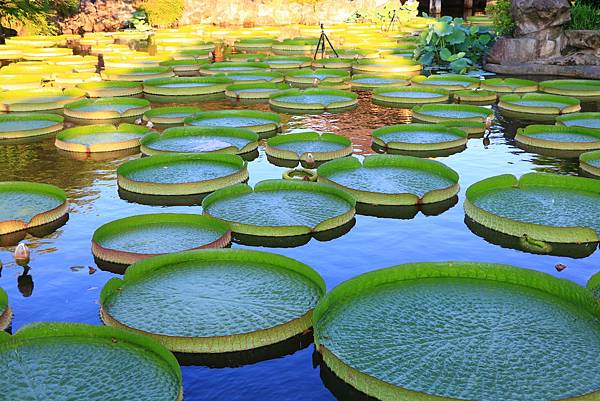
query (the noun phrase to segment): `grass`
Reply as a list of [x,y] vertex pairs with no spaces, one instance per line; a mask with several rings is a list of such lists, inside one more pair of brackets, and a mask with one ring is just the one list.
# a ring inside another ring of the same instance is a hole
[[566,26],[566,30],[595,30],[600,29],[600,5],[596,5],[580,0],[576,0],[571,7],[571,21]]

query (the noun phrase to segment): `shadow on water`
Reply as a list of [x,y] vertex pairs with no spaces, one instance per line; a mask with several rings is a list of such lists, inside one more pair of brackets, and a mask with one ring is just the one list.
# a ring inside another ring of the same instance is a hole
[[366,394],[358,390],[338,377],[323,361],[319,352],[315,349],[313,352],[313,366],[319,366],[321,379],[326,388],[340,401],[377,401],[377,399]]
[[363,215],[376,217],[402,219],[413,219],[420,211],[427,216],[435,216],[439,215],[455,206],[458,202],[458,195],[446,200],[429,204],[409,206],[397,206],[373,205],[362,203],[356,203],[356,209],[357,213]]
[[283,341],[270,345],[246,351],[240,351],[223,353],[209,354],[174,353],[179,363],[184,366],[206,366],[212,368],[234,368],[283,357],[292,354],[309,346],[313,340],[312,329]]
[[553,243],[546,242],[530,239],[525,236],[519,237],[508,235],[488,228],[480,224],[465,216],[464,222],[471,232],[481,237],[492,244],[529,253],[538,254],[545,254],[555,256],[562,256],[574,258],[584,258],[589,256],[597,250],[598,242],[591,243],[575,244]]
[[310,234],[293,236],[276,237],[258,236],[238,233],[234,233],[233,242],[241,245],[278,248],[289,248],[298,247],[306,244],[313,238],[322,242],[326,242],[340,237],[348,233],[353,228],[356,223],[356,219],[353,219],[341,226],[328,230]]

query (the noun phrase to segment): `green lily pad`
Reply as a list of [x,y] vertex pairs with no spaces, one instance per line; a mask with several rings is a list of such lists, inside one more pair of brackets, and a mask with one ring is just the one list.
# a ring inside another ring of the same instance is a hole
[[208,216],[186,214],[160,213],[133,216],[109,222],[98,228],[94,233],[92,239],[92,253],[99,259],[114,263],[125,264],[131,264],[144,259],[162,254],[205,248],[219,248],[227,246],[230,242],[231,237],[228,225]]
[[389,155],[372,155],[365,158],[362,164],[358,159],[353,157],[334,160],[321,165],[317,170],[318,181],[335,186],[352,194],[359,202],[368,204],[404,206],[438,202],[449,199],[455,196],[459,190],[457,173],[440,162],[407,156]]
[[357,104],[358,100],[358,95],[352,92],[333,89],[310,88],[304,90],[292,89],[274,94],[270,96],[269,103],[277,108],[299,110],[324,110],[341,109],[351,107]]
[[265,71],[261,70],[256,72],[238,72],[220,73],[213,76],[216,78],[226,78],[232,80],[234,84],[248,83],[246,84],[255,83],[266,83],[264,82],[278,83],[283,82],[284,78],[283,74],[279,72],[275,71]]
[[536,81],[514,78],[492,78],[481,81],[481,87],[482,89],[500,93],[518,93],[535,92],[538,88],[538,84]]
[[163,78],[147,80],[143,82],[144,93],[155,95],[172,96],[188,96],[205,95],[224,92],[226,87],[233,82],[231,79],[220,77],[173,77],[169,78]]
[[237,50],[246,51],[251,50],[249,51],[265,50],[269,50],[273,44],[277,42],[277,40],[273,38],[244,38],[235,42],[234,46]]
[[117,174],[119,187],[130,192],[149,195],[183,195],[204,194],[234,184],[242,182],[248,179],[246,164],[239,156],[228,154],[174,154],[158,155],[126,162],[118,167]]
[[281,126],[281,118],[277,113],[264,112],[253,110],[221,110],[219,111],[214,111],[198,113],[194,116],[184,120],[186,126],[221,127],[247,128],[255,132],[260,135],[267,135],[276,132]]
[[352,154],[352,144],[351,140],[343,136],[327,133],[321,134],[314,132],[305,132],[300,133],[281,135],[268,139],[265,151],[269,156],[280,159],[289,160],[298,160],[307,161],[309,152],[314,161],[324,161],[346,156]]
[[101,317],[106,324],[140,332],[156,339],[172,350],[181,352],[214,353],[247,350],[276,343],[303,332],[310,327],[312,310],[325,291],[325,285],[318,273],[302,263],[280,255],[258,251],[224,249],[185,252],[161,256],[139,262],[129,267],[123,280],[112,278],[104,287],[101,294]]
[[352,88],[359,89],[369,89],[382,87],[386,87],[391,85],[396,86],[407,86],[410,82],[407,78],[400,75],[370,74],[356,74],[352,76],[351,82]]
[[[0,380],[3,384],[2,395],[7,399],[20,400],[33,399],[106,401],[110,399],[124,401],[178,401],[182,399],[182,382],[180,368],[174,356],[158,343],[138,335],[112,328],[70,323],[36,323],[23,327],[13,336],[0,332]],[[110,380],[106,379],[110,371]]]
[[312,62],[312,58],[310,57],[297,56],[293,57],[287,56],[270,56],[263,59],[262,63],[263,62],[269,65],[269,68],[276,70],[281,70],[296,69],[310,66]]
[[258,148],[258,135],[249,129],[239,128],[205,127],[193,127],[175,127],[167,129],[161,134],[153,133],[142,140],[141,145],[141,152],[147,155],[153,155],[175,153],[225,153],[242,154],[254,151]]
[[142,82],[114,81],[103,81],[101,82],[91,82],[78,84],[77,87],[85,92],[87,96],[92,98],[101,97],[110,97],[131,96],[140,95],[143,91]]
[[600,212],[600,182],[587,178],[535,173],[524,174],[519,180],[513,175],[501,175],[482,180],[470,186],[467,191],[467,198],[464,205],[467,216],[483,226],[516,237],[524,237],[538,241],[563,244],[597,243],[599,239],[600,221],[597,217]]
[[431,75],[427,77],[423,76],[417,76],[412,78],[413,85],[431,87],[439,88],[449,90],[453,90],[474,89],[479,88],[481,80],[479,78],[462,75],[445,74],[443,75]]
[[447,102],[450,96],[449,91],[445,89],[441,89],[425,87],[383,87],[374,89],[372,98],[375,104],[392,105],[400,104],[401,105],[422,104]]
[[600,112],[585,112],[583,113],[574,113],[566,115],[556,117],[557,124],[567,126],[575,126],[600,130]]
[[204,199],[202,203],[204,213],[230,223],[233,233],[272,237],[304,235],[340,227],[353,219],[355,200],[350,195],[338,189],[322,184],[304,181],[280,180],[267,180],[257,183],[254,189],[247,185],[237,185],[218,191]]
[[425,105],[415,106],[413,109],[413,118],[414,118],[420,121],[437,123],[449,120],[469,120],[483,122],[487,125],[490,125],[495,113],[490,109],[481,106],[449,104],[447,105],[439,105]]
[[103,79],[109,81],[131,81],[138,82],[151,79],[172,77],[174,74],[172,68],[161,66],[155,67],[144,67],[122,68],[118,67],[112,68],[106,68],[101,74]]
[[118,126],[109,124],[89,125],[70,128],[60,132],[56,135],[55,145],[60,149],[72,152],[94,153],[97,152],[111,152],[126,149],[135,148],[140,146],[140,140],[151,132],[149,129],[143,126],[123,123]]
[[46,87],[35,89],[25,89],[0,92],[0,112],[26,112],[50,110],[61,109],[67,104],[82,98],[86,95],[82,89],[74,88],[62,89]]
[[172,124],[183,123],[185,119],[192,116],[202,111],[196,107],[158,107],[145,112],[143,116],[143,120],[159,124]]
[[421,71],[422,66],[417,62],[407,58],[396,58],[392,59],[376,59],[378,60],[368,59],[358,60],[353,63],[352,69],[353,73],[359,74],[370,73],[397,74],[402,74],[408,76],[418,75]]
[[225,96],[238,99],[268,99],[271,95],[280,91],[289,89],[289,85],[282,83],[274,83],[267,82],[263,83],[237,84],[230,85],[226,87]]
[[596,178],[600,178],[600,151],[590,151],[592,152],[587,152],[580,155],[579,160],[580,164],[580,168],[585,172]]
[[414,124],[402,124],[382,127],[373,131],[372,135],[373,143],[387,151],[391,151],[407,153],[416,152],[423,152],[426,157],[427,152],[445,150],[461,150],[465,148],[468,140],[468,134],[461,129],[434,124]]
[[232,72],[236,73],[243,72],[257,72],[268,69],[269,65],[265,63],[248,62],[244,63],[230,62],[218,62],[204,66],[200,69],[200,73],[207,75],[212,75],[220,73],[228,73]]
[[530,114],[555,115],[575,112],[581,110],[580,102],[577,98],[557,95],[553,95],[534,93],[527,93],[522,95],[513,94],[501,96],[499,100],[498,107],[502,110],[506,110],[512,112]]
[[6,292],[0,287],[0,331],[6,330],[10,325],[12,318],[12,312],[8,302],[8,298]]
[[553,80],[543,81],[538,84],[541,91],[552,94],[580,97],[600,96],[600,81],[588,79],[562,79],[558,80]]
[[145,99],[122,97],[115,97],[111,98],[106,98],[84,99],[67,104],[64,109],[64,114],[70,118],[99,120],[102,119],[114,119],[139,116],[150,109],[150,102]]
[[598,130],[574,126],[546,125],[530,125],[525,128],[518,129],[515,138],[517,144],[533,148],[533,150],[551,150],[570,151],[578,153],[593,150],[600,150],[600,131]]
[[61,130],[63,126],[63,117],[55,114],[41,114],[34,113],[28,114],[13,115],[7,114],[4,115],[0,114],[0,141],[4,139],[10,139],[25,138],[48,134]]
[[0,183],[0,235],[16,232],[43,225],[57,220],[65,215],[68,211],[67,198],[65,192],[59,188],[52,185],[21,181],[6,181]]
[[437,262],[400,265],[367,273],[347,281],[335,288],[320,301],[313,315],[316,347],[322,355],[324,363],[339,377],[362,392],[382,400],[421,400],[462,399],[500,401],[521,401],[525,393],[530,400],[586,399],[600,389],[600,375],[595,368],[600,362],[600,310],[590,291],[566,280],[561,280],[540,272],[503,265],[469,262]]
[[285,80],[293,84],[312,85],[315,81],[318,83],[323,82],[338,83],[346,81],[350,78],[349,72],[345,70],[335,69],[317,69],[315,70],[306,68],[308,69],[298,69],[286,72],[285,75]]

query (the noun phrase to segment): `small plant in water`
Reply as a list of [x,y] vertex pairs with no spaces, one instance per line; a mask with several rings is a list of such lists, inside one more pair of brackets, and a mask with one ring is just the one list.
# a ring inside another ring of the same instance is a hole
[[479,67],[483,57],[492,43],[494,38],[489,28],[474,26],[465,26],[462,18],[453,19],[448,16],[444,16],[437,22],[421,33],[420,38],[414,58],[425,67],[443,67],[458,73],[464,73]]
[[14,252],[14,258],[16,263],[21,266],[27,266],[30,261],[30,251],[26,244],[22,243],[19,243],[16,248]]

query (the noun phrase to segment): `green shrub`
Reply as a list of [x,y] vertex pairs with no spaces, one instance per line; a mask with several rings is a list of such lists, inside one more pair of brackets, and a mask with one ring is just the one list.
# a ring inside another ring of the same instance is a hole
[[54,0],[49,3],[54,3],[51,8],[56,12],[57,16],[62,17],[68,17],[74,14],[79,10],[80,4],[80,0]]
[[160,27],[167,27],[173,25],[182,16],[184,8],[184,0],[141,0],[138,7],[145,12],[150,25]]
[[600,5],[597,3],[590,3],[580,0],[576,0],[572,6],[571,11],[571,21],[564,27],[569,30],[595,30],[600,29]]
[[463,73],[479,67],[484,56],[493,41],[494,37],[489,28],[476,26],[465,26],[462,18],[453,19],[448,16],[444,16],[420,34],[419,42],[415,51],[415,59],[425,67],[434,66],[447,68],[458,73]]
[[496,4],[491,4],[486,7],[486,13],[492,18],[496,33],[500,36],[508,36],[512,35],[515,28],[515,23],[513,19],[511,8],[511,0],[497,0]]

